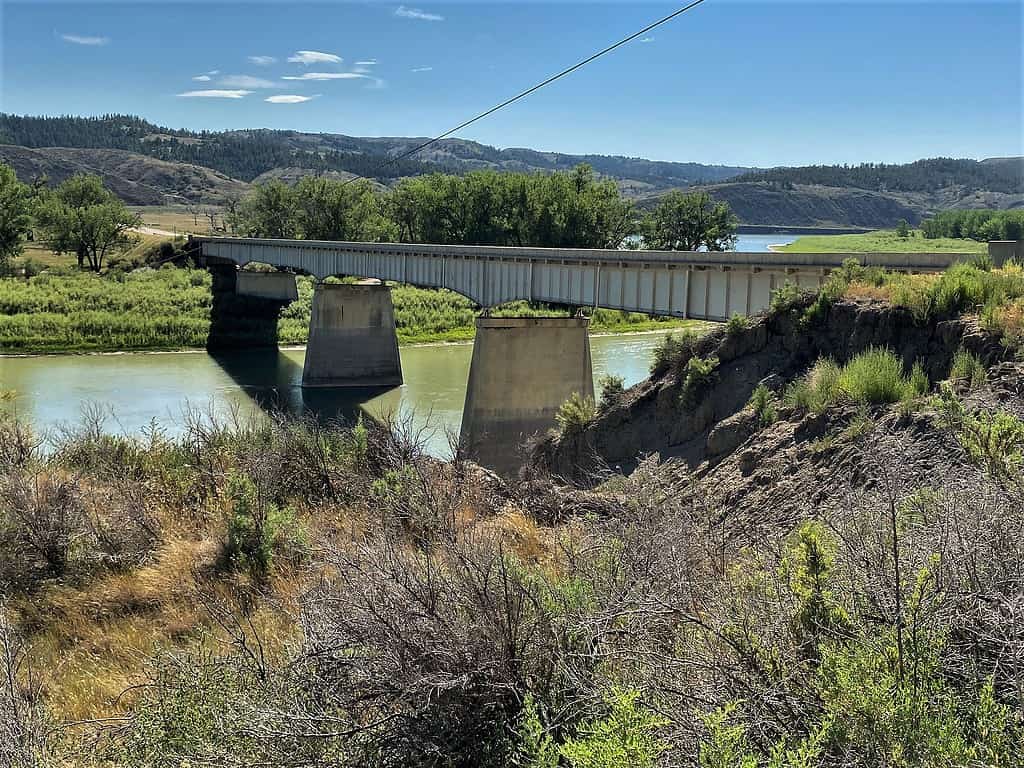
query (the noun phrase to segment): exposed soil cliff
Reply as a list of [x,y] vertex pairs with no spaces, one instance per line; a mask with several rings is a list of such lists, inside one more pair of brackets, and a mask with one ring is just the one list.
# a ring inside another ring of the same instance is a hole
[[[822,357],[830,357],[842,364],[871,347],[889,348],[902,358],[908,369],[918,361],[933,384],[947,378],[954,355],[962,346],[991,368],[1009,355],[996,338],[983,331],[971,316],[930,323],[918,323],[910,311],[883,303],[842,300],[826,310],[826,316],[813,323],[800,323],[800,311],[773,313],[752,318],[747,328],[731,333],[723,328],[700,340],[669,366],[624,393],[614,405],[603,408],[593,423],[582,432],[566,437],[550,436],[539,443],[534,454],[536,464],[561,477],[582,483],[593,470],[605,467],[631,469],[642,455],[657,453],[664,459],[678,458],[694,469],[705,463],[712,467],[737,451],[757,429],[757,419],[745,406],[760,382],[777,393]],[[850,408],[808,418],[793,425],[787,440],[819,439],[832,421],[852,418]],[[684,392],[686,363],[694,356],[719,360],[702,392],[695,397]],[[1003,371],[1002,385],[1008,392],[1021,371]],[[761,445],[772,442],[762,435]]]

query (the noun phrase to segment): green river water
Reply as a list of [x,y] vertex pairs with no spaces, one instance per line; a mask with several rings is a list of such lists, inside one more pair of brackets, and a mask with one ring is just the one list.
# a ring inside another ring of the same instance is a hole
[[[304,349],[233,352],[216,356],[204,352],[107,354],[0,358],[0,389],[14,390],[16,399],[7,407],[50,438],[59,430],[82,423],[84,409],[106,414],[105,428],[111,432],[138,433],[154,422],[170,435],[181,431],[187,409],[226,419],[236,414],[246,418],[275,406],[295,413],[309,410],[321,416],[352,418],[360,411],[375,417],[391,413],[422,432],[431,453],[444,457],[448,450],[447,432],[459,430],[472,348],[471,344],[402,347],[401,354],[405,385],[387,390],[304,390],[300,387]],[[595,381],[607,372],[622,376],[628,387],[647,376],[654,347],[663,339],[663,333],[596,336],[591,339]]]

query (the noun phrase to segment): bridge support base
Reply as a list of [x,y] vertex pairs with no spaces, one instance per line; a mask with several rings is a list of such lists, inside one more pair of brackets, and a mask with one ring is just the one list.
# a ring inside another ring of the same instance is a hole
[[530,436],[554,427],[556,410],[574,393],[590,398],[594,394],[587,318],[499,318],[479,317],[476,322],[476,334],[461,428],[461,441],[469,456],[484,465],[506,475],[514,474],[523,462],[522,444]]
[[277,332],[278,319],[283,308],[298,297],[294,276],[282,273],[258,273],[239,271],[233,263],[215,263],[207,265],[212,277],[212,303],[207,348],[213,350],[223,350],[258,347],[276,347],[278,341]]
[[306,350],[302,383],[303,387],[374,387],[397,386],[403,382],[390,289],[383,285],[318,284],[315,288],[312,304],[309,339]]

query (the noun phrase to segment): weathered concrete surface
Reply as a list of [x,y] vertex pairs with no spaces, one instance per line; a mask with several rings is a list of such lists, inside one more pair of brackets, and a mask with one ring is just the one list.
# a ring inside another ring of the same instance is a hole
[[255,272],[242,270],[237,273],[235,287],[235,292],[241,295],[277,301],[290,302],[299,299],[294,275],[281,272]]
[[514,473],[522,463],[521,446],[528,437],[553,427],[556,410],[574,393],[593,398],[593,383],[587,318],[499,318],[479,317],[476,323],[476,333],[462,421],[461,440],[469,455],[484,465],[506,475]]
[[[284,296],[282,291],[277,296],[244,294],[238,291],[240,276],[253,273],[240,272],[232,262],[207,265],[212,277],[212,303],[207,348],[218,351],[247,348],[276,347],[278,342],[277,327],[280,314],[283,308],[294,299],[295,295]],[[294,277],[284,276],[291,280],[292,291],[294,295]]]
[[306,351],[302,383],[304,387],[359,387],[398,386],[403,382],[390,289],[383,285],[321,284],[316,285],[312,305],[309,339]]
[[1001,267],[1011,260],[1015,261],[1019,263],[1024,262],[1024,241],[1020,240],[1011,240],[1009,241],[990,241],[988,244],[988,252],[993,265],[997,267]]

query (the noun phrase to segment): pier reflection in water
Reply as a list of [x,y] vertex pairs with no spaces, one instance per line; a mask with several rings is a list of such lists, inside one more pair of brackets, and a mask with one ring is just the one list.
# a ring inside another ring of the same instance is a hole
[[[405,347],[401,351],[405,385],[387,390],[301,389],[301,378],[304,349],[269,349],[228,352],[151,353],[11,358],[0,358],[0,388],[17,391],[14,407],[20,417],[32,422],[40,432],[80,421],[83,406],[95,403],[112,415],[107,425],[112,431],[138,432],[155,420],[171,435],[181,429],[185,409],[196,409],[226,418],[236,411],[245,416],[276,408],[292,413],[312,412],[323,418],[354,419],[360,412],[376,418],[386,413],[409,421],[428,441],[428,450],[441,457],[448,454],[448,430],[458,433],[473,346],[467,344]],[[609,372],[623,377],[628,387],[647,376],[654,347],[663,339],[662,333],[592,337],[592,351],[595,380]]]

